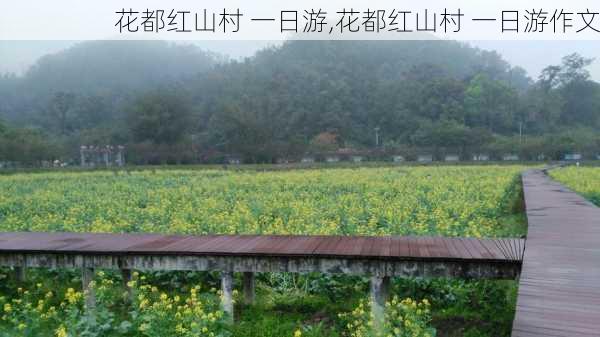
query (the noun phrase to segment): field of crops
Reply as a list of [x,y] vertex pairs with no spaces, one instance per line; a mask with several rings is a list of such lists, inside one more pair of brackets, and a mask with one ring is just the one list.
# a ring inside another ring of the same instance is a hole
[[[193,234],[228,233],[415,235],[471,236],[481,237],[519,236],[525,233],[518,180],[519,166],[493,166],[403,167],[303,170],[267,172],[219,170],[165,170],[130,172],[43,173],[0,176],[0,231],[152,232]],[[129,286],[135,295],[131,304],[122,293],[120,275],[103,272],[97,277],[98,306],[93,314],[82,310],[79,276],[76,271],[31,271],[26,286],[17,284],[7,269],[0,273],[5,280],[0,286],[0,326],[7,336],[213,336],[366,336],[369,324],[365,302],[367,283],[361,278],[314,275],[260,275],[259,280],[259,302],[251,308],[243,308],[235,325],[231,327],[222,324],[223,317],[218,308],[218,278],[209,273],[151,273],[138,276]],[[473,282],[438,280],[395,280],[393,290],[398,297],[390,304],[388,333],[393,336],[433,336],[435,326],[457,334],[445,334],[438,329],[438,336],[502,336],[509,330],[514,298],[514,282]]]
[[600,206],[600,167],[569,167],[550,171],[551,177],[564,184],[584,196],[589,200]]

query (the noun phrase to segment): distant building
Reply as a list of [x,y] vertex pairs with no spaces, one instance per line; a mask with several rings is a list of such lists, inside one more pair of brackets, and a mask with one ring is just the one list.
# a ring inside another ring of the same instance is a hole
[[328,156],[338,157],[338,160],[356,162],[354,163],[359,163],[365,160],[366,158],[367,151],[363,151],[352,148],[346,147],[344,148],[339,148],[333,153],[325,154]]
[[6,169],[15,168],[19,166],[17,162],[4,161],[0,161],[0,169]]
[[118,145],[117,148],[117,152],[115,161],[117,165],[117,166],[121,167],[125,165],[125,147],[121,145]]
[[458,155],[452,154],[448,154],[450,155],[446,155],[444,159],[447,162],[456,162],[460,160],[460,157]]
[[582,159],[582,155],[577,153],[574,153],[570,154],[565,154],[564,156],[564,160],[569,161],[573,161],[580,160]]
[[519,160],[519,156],[516,154],[505,154],[503,157],[503,161],[517,161]]
[[125,157],[124,155],[125,147],[120,145],[116,147],[110,145],[100,146],[89,145],[91,146],[82,145],[80,148],[80,165],[83,167],[89,167],[104,166],[109,167],[114,165],[121,166],[125,166]]
[[490,156],[487,154],[476,154],[474,155],[473,156],[473,161],[488,161],[490,160]]
[[315,162],[315,158],[312,156],[306,156],[301,159],[301,163],[313,163]]
[[328,163],[336,163],[340,161],[340,157],[336,155],[329,155],[325,157],[325,161]]
[[393,162],[398,163],[404,162],[405,160],[404,156],[398,155],[394,155],[392,158]]
[[417,157],[417,161],[421,163],[428,163],[433,161],[433,156],[429,154],[424,154],[422,155],[418,155]]
[[233,156],[227,156],[226,161],[227,164],[232,165],[240,165],[242,162],[241,158],[237,156]]

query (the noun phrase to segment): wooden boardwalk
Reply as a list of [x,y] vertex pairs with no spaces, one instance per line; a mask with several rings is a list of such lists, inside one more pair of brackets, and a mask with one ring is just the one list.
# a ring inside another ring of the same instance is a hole
[[600,209],[562,185],[553,181],[540,170],[532,170],[523,174],[523,183],[528,221],[529,225],[525,252],[519,286],[516,313],[512,333],[512,337],[536,337],[541,336],[564,337],[579,337],[600,336]]
[[49,253],[95,255],[99,254],[118,255],[128,254],[147,255],[227,256],[304,257],[358,259],[445,261],[500,262],[521,262],[524,248],[524,239],[491,239],[428,237],[403,237],[399,236],[381,237],[338,236],[244,235],[216,235],[194,236],[147,234],[110,234],[21,232],[19,233],[0,233],[0,253]]
[[431,277],[479,279],[515,279],[520,272],[525,240],[519,239],[481,239],[426,237],[390,237],[226,235],[188,236],[146,234],[29,233],[0,233],[0,266],[16,267],[17,275],[24,275],[25,268],[81,268],[83,288],[87,290],[86,306],[93,307],[95,302],[91,283],[95,269],[120,269],[126,281],[131,275],[131,270],[167,270],[220,271],[222,282],[222,308],[233,320],[233,272],[243,272],[243,285],[244,303],[251,304],[254,297],[254,272],[337,273],[371,276],[371,286],[372,310],[377,322],[382,322],[385,303],[389,292],[390,277]]

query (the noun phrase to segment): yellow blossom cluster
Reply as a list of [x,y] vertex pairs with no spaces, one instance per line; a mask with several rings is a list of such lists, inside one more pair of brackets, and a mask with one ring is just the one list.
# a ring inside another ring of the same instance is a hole
[[138,331],[145,336],[160,336],[152,332],[170,331],[172,336],[190,337],[197,336],[215,337],[223,324],[224,313],[216,308],[214,304],[202,299],[199,286],[191,287],[187,296],[171,295],[160,291],[157,287],[142,283],[137,279],[128,283],[134,297],[133,306],[138,313],[135,317],[139,317]]
[[363,301],[350,313],[342,314],[339,316],[347,321],[346,326],[351,337],[435,337],[435,330],[428,325],[431,319],[430,312],[430,304],[428,300],[424,299],[419,302],[409,298],[401,300],[394,296],[391,301],[386,303],[385,318],[384,316],[383,325],[379,330],[375,328],[374,318],[370,310],[370,305]]
[[552,170],[550,172],[551,177],[566,185],[584,196],[591,201],[600,206],[600,167],[569,167],[567,168]]
[[14,297],[0,296],[0,327],[8,325],[13,327],[23,335],[47,325],[51,325],[55,323],[59,316],[59,310],[57,307],[58,302],[53,291],[45,289],[41,283],[38,283],[30,290],[22,288],[18,288]]
[[520,233],[504,233],[498,219],[507,211],[505,206],[517,197],[518,176],[522,166],[450,166],[446,167],[412,167],[304,170],[271,172],[200,170],[165,170],[115,174],[107,172],[20,174],[0,177],[0,228],[4,231],[149,232],[192,234],[222,233],[270,234],[407,235],[483,236],[514,235]]

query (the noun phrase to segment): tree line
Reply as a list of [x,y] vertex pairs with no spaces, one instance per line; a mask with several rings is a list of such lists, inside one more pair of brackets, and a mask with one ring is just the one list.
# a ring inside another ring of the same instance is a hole
[[440,156],[452,153],[468,159],[474,154],[502,155],[508,153],[519,154],[523,159],[560,158],[566,153],[579,152],[591,157],[600,153],[600,85],[592,80],[587,69],[593,60],[574,54],[565,57],[561,64],[548,66],[536,80],[530,79],[522,68],[511,66],[496,53],[476,49],[462,43],[447,41],[289,41],[280,46],[267,48],[244,60],[229,60],[196,47],[162,42],[103,42],[82,42],[62,52],[42,58],[23,76],[3,75],[0,80],[0,160],[34,164],[43,160],[77,161],[79,145],[126,145],[128,161],[141,164],[219,162],[228,155],[234,155],[246,162],[273,162],[282,158],[294,160],[306,154],[331,153],[341,150],[378,154],[397,154],[409,157],[425,152]]

